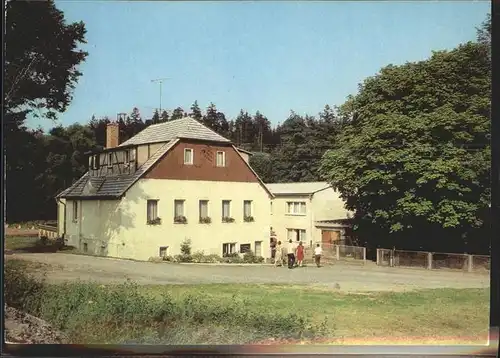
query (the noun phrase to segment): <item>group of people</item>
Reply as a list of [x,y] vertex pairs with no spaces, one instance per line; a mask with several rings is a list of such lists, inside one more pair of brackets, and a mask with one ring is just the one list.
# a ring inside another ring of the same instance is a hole
[[[284,255],[284,251],[287,257],[288,268],[291,269],[297,266],[302,267],[303,266],[304,252],[304,247],[301,241],[297,244],[290,239],[288,243],[283,247],[281,241],[277,242],[275,247],[274,264],[275,267],[283,265]],[[317,267],[320,267],[320,263],[322,252],[320,244],[317,244],[314,250],[314,259]]]

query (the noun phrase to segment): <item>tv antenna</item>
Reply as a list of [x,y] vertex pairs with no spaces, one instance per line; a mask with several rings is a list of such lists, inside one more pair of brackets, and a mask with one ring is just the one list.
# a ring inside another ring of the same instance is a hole
[[160,93],[160,100],[159,111],[159,115],[161,115],[161,109],[162,91],[162,85],[163,81],[170,79],[171,78],[161,78],[157,79],[154,79],[150,81],[154,83],[159,83]]

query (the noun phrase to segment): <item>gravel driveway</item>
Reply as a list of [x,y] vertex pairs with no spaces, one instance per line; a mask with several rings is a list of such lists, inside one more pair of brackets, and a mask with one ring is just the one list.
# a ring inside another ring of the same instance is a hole
[[364,266],[342,264],[320,267],[307,267],[290,270],[286,268],[263,265],[242,266],[234,265],[219,266],[213,265],[139,262],[127,260],[58,253],[14,253],[5,258],[18,258],[52,265],[47,274],[47,279],[52,282],[83,280],[90,280],[102,283],[119,283],[129,279],[140,284],[191,284],[214,283],[243,283],[297,285],[302,284],[311,284],[334,288],[338,288],[342,291],[397,291],[424,288],[476,288],[489,287],[489,276],[462,272],[436,271],[380,267],[371,264]]

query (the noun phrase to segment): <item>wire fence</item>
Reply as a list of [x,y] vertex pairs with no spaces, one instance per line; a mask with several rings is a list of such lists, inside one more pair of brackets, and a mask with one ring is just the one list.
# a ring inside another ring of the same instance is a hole
[[459,270],[469,272],[489,272],[490,268],[490,256],[482,255],[459,254],[453,253],[440,253],[416,251],[383,249],[377,249],[377,265],[381,266],[419,268],[437,270]]
[[[366,247],[354,246],[340,245],[321,243],[320,245],[322,249],[322,256],[321,260],[325,263],[332,263],[336,261],[346,261],[363,264],[366,262]],[[314,248],[317,246],[311,242],[305,250],[305,259],[307,262],[311,261],[314,254]]]

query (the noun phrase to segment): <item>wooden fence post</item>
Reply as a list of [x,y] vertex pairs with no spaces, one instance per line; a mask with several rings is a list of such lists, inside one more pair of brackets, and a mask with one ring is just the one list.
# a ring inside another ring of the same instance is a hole
[[336,259],[339,260],[340,260],[340,246],[338,245],[336,245]]
[[376,250],[376,264],[379,265],[380,265],[381,257],[380,250],[378,247]]
[[473,270],[473,255],[471,255],[469,254],[467,258],[467,264],[468,264],[467,266],[468,272],[472,272]]
[[363,264],[367,263],[366,262],[366,247],[363,247]]
[[427,255],[427,269],[432,269],[432,256],[433,256],[431,252],[428,252]]

